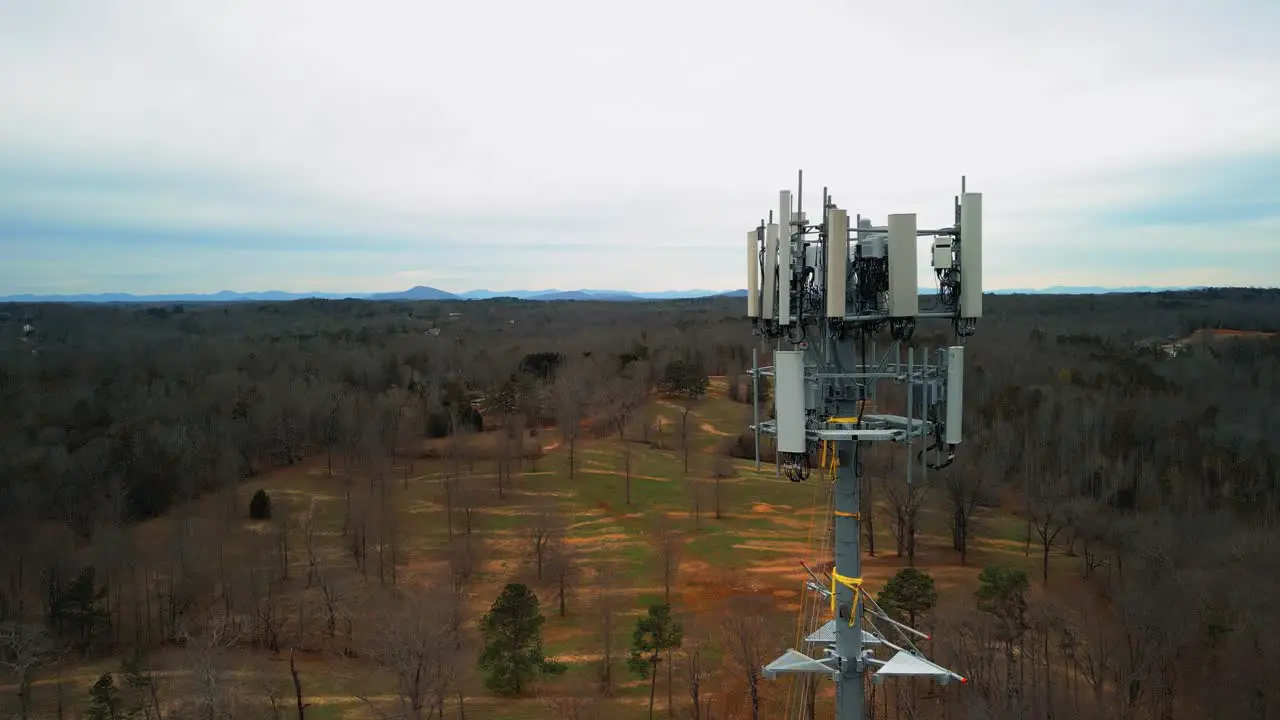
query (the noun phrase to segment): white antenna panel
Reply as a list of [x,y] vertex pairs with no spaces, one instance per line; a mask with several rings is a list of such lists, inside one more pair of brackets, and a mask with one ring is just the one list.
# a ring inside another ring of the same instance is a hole
[[775,350],[774,355],[774,369],[775,377],[774,400],[776,419],[777,450],[786,453],[807,453],[805,410],[804,350],[789,351]]
[[963,193],[961,198],[960,249],[960,288],[959,311],[962,318],[982,318],[982,193]]
[[759,264],[760,260],[758,242],[759,238],[757,228],[747,232],[747,260],[748,282],[747,291],[748,309],[747,314],[749,318],[759,318],[760,312],[759,279],[760,271]]
[[916,214],[892,214],[888,216],[889,299],[888,306],[889,317],[905,318],[918,316],[919,306],[917,276],[917,227]]
[[827,225],[826,286],[827,318],[844,318],[846,313],[848,258],[848,212],[838,208],[831,208],[828,212]]
[[792,222],[791,192],[783,189],[780,193],[778,225],[780,232],[778,242],[778,295],[779,301],[778,324],[784,326],[792,324],[791,297],[792,264],[793,252],[791,220]]
[[762,316],[765,320],[774,318],[777,297],[776,290],[778,231],[778,225],[772,223],[767,226],[764,254]]
[[946,361],[946,390],[944,438],[944,442],[950,445],[955,445],[960,443],[962,439],[964,360],[964,346],[952,346],[947,348]]

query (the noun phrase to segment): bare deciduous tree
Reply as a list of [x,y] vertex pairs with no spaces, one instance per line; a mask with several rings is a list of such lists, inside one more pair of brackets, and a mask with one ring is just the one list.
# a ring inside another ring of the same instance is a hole
[[19,703],[19,717],[25,720],[29,717],[31,694],[32,671],[49,658],[54,650],[54,644],[46,628],[40,625],[23,623],[0,623],[0,667],[4,667],[18,678],[17,692]]
[[728,501],[727,494],[723,481],[736,476],[737,472],[731,459],[727,457],[717,457],[713,472],[714,478],[713,498],[714,516],[716,520],[721,520]]
[[457,670],[467,663],[464,653],[466,645],[461,634],[460,607],[454,594],[430,588],[415,587],[402,591],[392,602],[392,612],[386,615],[369,652],[394,678],[397,698],[401,717],[421,720],[434,714],[444,717],[445,704],[458,678]]
[[532,511],[526,530],[528,553],[528,560],[532,563],[537,581],[542,582],[550,557],[563,539],[565,531],[565,519],[553,506],[543,503]]
[[759,720],[762,700],[760,687],[762,678],[761,669],[766,661],[765,655],[766,649],[772,647],[769,635],[769,623],[770,609],[763,600],[750,596],[740,596],[732,600],[727,610],[723,623],[724,645],[746,687],[750,700],[753,720]]
[[558,614],[561,618],[566,616],[568,602],[576,590],[581,571],[574,548],[562,539],[552,545],[545,569],[558,607]]
[[691,632],[687,625],[682,650],[683,661],[682,665],[684,678],[687,684],[690,704],[689,713],[692,720],[710,719],[710,708],[711,698],[703,692],[711,676],[710,643],[708,638],[696,632]]
[[597,615],[599,636],[601,641],[602,654],[598,675],[601,694],[607,697],[613,694],[614,649],[617,607],[614,591],[618,574],[613,564],[605,563],[596,567],[595,578],[594,609]]
[[[905,475],[898,472],[899,465],[897,457],[901,452],[896,446],[881,450],[885,456],[887,481],[883,483],[884,496],[892,516],[893,522],[890,527],[897,544],[897,554],[901,556],[906,555],[909,566],[914,566],[919,519],[927,499],[933,474],[922,477],[918,474],[908,483]],[[907,462],[915,462],[915,458],[911,458]]]
[[305,710],[310,704],[304,702],[303,688],[299,673],[296,668],[293,649],[291,648],[289,658],[289,666],[291,679],[295,698],[295,705],[298,720],[305,720]]
[[557,375],[552,392],[557,421],[566,451],[568,475],[571,480],[576,477],[577,455],[577,443],[580,438],[583,421],[593,399],[596,369],[590,360],[584,358],[567,363],[561,367]]
[[655,550],[658,574],[663,584],[664,594],[664,603],[671,604],[671,591],[676,581],[679,565],[682,540],[669,518],[660,517],[652,531],[651,541]]
[[231,663],[229,653],[242,639],[239,630],[224,617],[209,621],[198,633],[192,634],[183,626],[179,628],[180,639],[184,647],[185,664],[194,682],[195,690],[188,699],[186,716],[210,720],[230,719],[238,716],[238,710],[243,701],[237,682],[230,677]]
[[1027,489],[1027,509],[1029,520],[1034,528],[1042,554],[1042,580],[1047,587],[1049,575],[1050,552],[1062,530],[1066,528],[1070,518],[1071,500],[1067,491],[1066,462],[1065,450],[1059,453],[1057,467],[1049,469],[1028,450],[1024,456],[1024,479]]
[[681,420],[680,425],[680,432],[681,446],[683,457],[683,470],[686,476],[688,475],[690,463],[690,452],[693,442],[694,430],[690,426],[689,419],[691,411],[691,406],[685,406],[680,409]]
[[479,550],[480,540],[471,536],[455,537],[446,548],[447,558],[452,588],[455,595],[461,596],[469,585],[474,577],[479,558]]

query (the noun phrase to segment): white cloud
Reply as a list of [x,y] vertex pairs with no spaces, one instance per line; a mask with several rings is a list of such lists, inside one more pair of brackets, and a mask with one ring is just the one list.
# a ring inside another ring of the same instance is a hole
[[[439,270],[441,276],[488,286],[740,287],[740,238],[804,167],[810,207],[827,184],[841,204],[872,215],[917,210],[923,224],[946,222],[960,173],[987,194],[989,263],[1032,242],[1026,233],[1065,233],[1071,217],[1124,202],[1157,199],[1169,188],[1140,169],[1169,162],[1280,151],[1280,5],[1266,0],[1082,2],[840,2],[829,0],[614,4],[577,1],[456,3],[220,0],[216,3],[122,0],[94,3],[47,0],[0,7],[0,98],[0,149],[119,167],[158,166],[263,184],[262,197],[221,196],[196,189],[36,190],[9,199],[28,210],[77,216],[84,224],[110,221],[213,229],[313,229],[398,237],[406,247],[384,257],[385,272],[352,271],[362,285],[314,289],[397,289],[397,270],[458,261],[438,243],[586,245],[592,253],[537,252],[488,272]],[[1021,287],[1023,278],[1059,276],[1040,268],[1009,267],[987,275]],[[653,243],[722,249],[720,254],[643,249]],[[202,287],[193,290],[243,286],[234,268]],[[341,268],[306,275],[342,285]],[[0,290],[19,280],[0,273]],[[1063,275],[1097,270],[1087,262]]]

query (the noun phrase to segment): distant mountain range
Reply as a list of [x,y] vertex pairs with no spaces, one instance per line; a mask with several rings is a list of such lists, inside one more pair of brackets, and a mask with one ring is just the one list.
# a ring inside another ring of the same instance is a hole
[[268,302],[307,299],[355,299],[412,301],[435,300],[476,300],[502,298],[542,301],[572,300],[587,301],[641,301],[687,299],[735,294],[745,296],[745,290],[726,293],[721,291],[700,289],[677,291],[639,292],[608,290],[527,290],[497,291],[478,289],[460,293],[452,293],[428,286],[417,286],[404,291],[384,293],[298,293],[279,291],[245,292],[222,291],[209,294],[183,293],[150,295],[118,293],[45,295],[27,294],[0,296],[0,302],[126,303],[219,302]]
[[1141,286],[1129,286],[1112,288],[1093,286],[1053,286],[1042,289],[1007,289],[986,291],[990,294],[1004,295],[1013,294],[1059,294],[1066,295],[1089,294],[1136,293],[1167,292],[1195,290],[1203,289],[1207,286],[1169,286],[1163,287]]
[[[170,294],[138,295],[126,293],[47,295],[28,294],[0,296],[0,302],[131,303],[286,301],[312,298],[325,299],[354,299],[411,301],[436,300],[475,300],[505,298],[539,301],[606,301],[613,302],[688,299],[710,297],[746,297],[746,289],[722,291],[700,289],[679,291],[639,292],[612,290],[526,290],[496,291],[481,289],[453,293],[426,286],[417,286],[404,291],[385,293],[295,293],[279,291],[243,292],[224,291],[208,294]],[[1154,292],[1199,289],[1194,287],[1156,287],[1140,286],[1111,288],[1087,286],[1054,286],[1048,288],[991,290],[989,294],[1095,294]],[[923,287],[920,294],[933,294],[937,290]]]

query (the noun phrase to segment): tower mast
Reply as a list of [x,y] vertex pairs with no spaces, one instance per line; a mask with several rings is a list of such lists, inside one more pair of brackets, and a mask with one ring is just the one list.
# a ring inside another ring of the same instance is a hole
[[[758,393],[754,393],[754,433],[775,436],[780,471],[795,483],[810,479],[818,457],[817,481],[823,481],[834,468],[833,509],[834,551],[830,568],[821,574],[808,569],[807,590],[823,596],[832,617],[804,639],[817,650],[789,650],[762,670],[767,678],[792,672],[828,676],[836,683],[836,720],[862,720],[865,716],[865,677],[879,683],[893,676],[930,676],[943,683],[966,678],[925,658],[912,641],[926,635],[889,617],[863,587],[861,561],[861,453],[868,442],[886,442],[905,449],[908,484],[914,471],[946,469],[962,440],[963,338],[972,334],[981,315],[981,194],[962,191],[956,205],[954,226],[919,230],[915,214],[891,214],[883,227],[857,215],[851,228],[848,212],[834,204],[824,188],[821,217],[811,225],[802,209],[803,173],[794,204],[789,189],[779,192],[778,214],[747,233],[748,311],[754,334],[775,344],[772,365],[760,367],[753,352],[753,389],[766,377],[773,378],[773,418],[761,421]],[[950,322],[958,344],[923,351],[909,345],[918,321]],[[930,238],[929,262],[937,289],[929,309],[921,311],[917,277],[919,238]],[[883,412],[876,403],[879,382],[904,384],[906,401],[901,414]],[[887,334],[891,343],[883,356],[877,356],[875,339]]]

